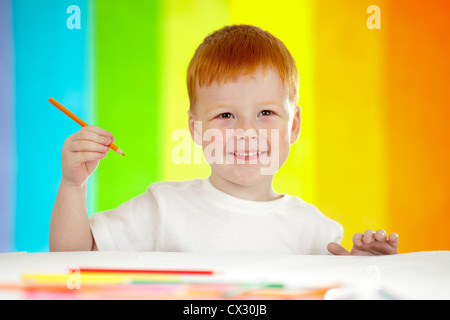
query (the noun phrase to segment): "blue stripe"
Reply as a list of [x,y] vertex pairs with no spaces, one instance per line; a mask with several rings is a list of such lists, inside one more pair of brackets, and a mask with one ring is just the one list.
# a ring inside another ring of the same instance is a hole
[[12,139],[12,103],[12,64],[11,62],[12,48],[11,4],[9,0],[0,1],[0,143],[2,155],[0,157],[0,252],[6,252],[11,250],[11,239],[12,235],[11,228],[11,220],[13,208],[12,199],[12,195],[14,192],[12,179],[14,174],[14,153]]
[[[81,128],[47,101],[49,97],[53,97],[90,124],[90,65],[88,21],[88,0],[52,0],[22,0],[13,2],[13,28],[14,32],[16,108],[15,118],[17,149],[17,179],[15,227],[15,249],[19,251],[37,252],[48,250],[48,233],[51,214],[61,176],[61,152],[64,141],[67,137]],[[70,5],[77,5],[80,9],[81,29],[68,29],[66,20],[72,15],[66,12]]]

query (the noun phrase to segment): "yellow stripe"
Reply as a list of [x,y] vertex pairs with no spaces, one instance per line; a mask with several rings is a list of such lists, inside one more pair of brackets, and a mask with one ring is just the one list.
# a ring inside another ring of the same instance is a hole
[[315,128],[314,85],[314,35],[313,31],[314,15],[314,1],[310,0],[304,1],[291,1],[287,0],[275,1],[261,1],[253,0],[249,1],[229,0],[233,24],[253,24],[271,33],[284,43],[295,59],[300,78],[300,93],[299,104],[302,109],[302,124],[300,138],[291,148],[289,158],[276,175],[273,184],[275,191],[299,196],[306,201],[314,203],[317,201],[316,192],[316,173]]
[[[161,2],[164,25],[162,29],[162,37],[164,41],[163,53],[164,61],[162,79],[162,102],[165,121],[161,133],[161,139],[165,142],[162,155],[165,163],[165,171],[162,180],[186,180],[196,178],[206,178],[210,172],[209,164],[175,164],[171,158],[171,150],[181,141],[171,141],[172,133],[178,129],[183,129],[188,134],[188,116],[189,102],[186,84],[186,73],[188,65],[197,47],[207,35],[229,23],[228,9],[225,1],[197,1],[193,0],[179,1],[172,0]],[[191,162],[194,163],[194,145],[191,138],[185,135],[187,144],[191,146]],[[201,147],[195,146],[197,152],[201,153]]]

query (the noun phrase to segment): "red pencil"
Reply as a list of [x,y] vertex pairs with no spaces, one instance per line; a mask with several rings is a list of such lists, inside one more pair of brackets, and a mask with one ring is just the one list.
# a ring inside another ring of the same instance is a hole
[[[98,273],[127,273],[140,274],[138,273],[145,274],[168,274],[189,275],[212,275],[214,272],[210,270],[174,270],[152,269],[109,269],[87,268],[80,268],[78,271],[81,273],[85,272]],[[73,271],[75,270],[70,270]]]

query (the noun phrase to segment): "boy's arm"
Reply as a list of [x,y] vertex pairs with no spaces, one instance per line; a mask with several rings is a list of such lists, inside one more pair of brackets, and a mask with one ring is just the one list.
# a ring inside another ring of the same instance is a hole
[[87,181],[90,175],[94,172],[98,165],[100,160],[105,158],[106,154],[109,150],[109,144],[115,141],[111,133],[98,127],[92,126],[86,126],[65,140],[62,152],[62,177],[52,214],[49,233],[49,247],[50,251],[89,251],[97,249],[90,229],[87,210]]
[[80,186],[75,186],[68,183],[62,178],[54,206],[51,218],[49,236],[49,251],[91,251],[94,247],[94,240],[90,228],[88,218],[86,201],[87,195],[87,183]]

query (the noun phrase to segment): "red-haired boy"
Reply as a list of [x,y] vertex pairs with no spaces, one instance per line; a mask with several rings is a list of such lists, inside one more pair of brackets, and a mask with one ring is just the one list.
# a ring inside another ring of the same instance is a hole
[[[205,252],[226,252],[288,254],[351,254],[339,244],[344,233],[341,225],[325,216],[314,206],[295,196],[276,193],[272,187],[273,176],[288,158],[291,145],[298,139],[301,125],[300,109],[297,105],[299,82],[295,61],[283,43],[268,32],[251,25],[234,25],[225,27],[207,36],[197,49],[188,67],[187,83],[190,102],[189,117],[189,129],[194,141],[201,146],[211,168],[210,178],[178,182],[166,181],[151,184],[146,192],[109,211],[95,214],[88,220],[86,205],[86,181],[107,151],[107,145],[114,139],[109,132],[94,126],[85,127],[67,139],[63,147],[62,160],[63,176],[53,212],[50,228],[50,250],[98,250]],[[352,255],[396,254],[398,245],[398,236],[392,233],[388,240],[384,230],[373,231],[368,230],[363,234],[355,234]]]

